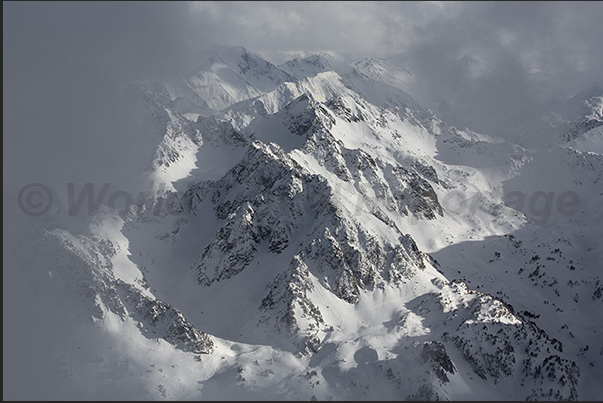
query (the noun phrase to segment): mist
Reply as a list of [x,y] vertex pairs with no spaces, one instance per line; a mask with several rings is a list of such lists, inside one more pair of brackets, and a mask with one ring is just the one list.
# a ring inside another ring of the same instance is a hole
[[[596,81],[603,70],[603,51],[599,42],[603,34],[603,5],[595,2],[366,2],[129,2],[111,3],[47,2],[4,3],[4,158],[5,178],[20,185],[34,181],[50,183],[113,181],[126,176],[132,127],[115,120],[118,98],[127,84],[135,80],[160,79],[178,74],[189,66],[201,63],[210,51],[222,47],[241,45],[277,64],[294,57],[327,51],[350,63],[367,58],[405,53],[430,91],[447,95],[474,130],[505,136],[507,121],[541,114],[546,109],[541,90],[537,95],[528,80],[529,72],[546,77],[565,77],[581,74],[581,82]],[[459,62],[464,57],[470,57],[488,66],[486,73],[478,76],[468,76]],[[564,94],[570,97],[581,89],[563,88]],[[551,85],[545,80],[545,90]]]

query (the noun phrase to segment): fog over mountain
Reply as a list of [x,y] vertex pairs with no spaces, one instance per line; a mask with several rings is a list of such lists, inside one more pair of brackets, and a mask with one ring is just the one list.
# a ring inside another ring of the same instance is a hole
[[261,399],[314,400],[601,399],[603,368],[601,253],[603,198],[603,6],[596,2],[36,2],[3,4],[4,99],[3,196],[4,399]]
[[[589,2],[479,2],[402,2],[351,3],[255,2],[144,3],[126,2],[121,4],[55,3],[4,4],[4,94],[12,101],[5,105],[5,127],[19,132],[9,145],[35,154],[41,166],[45,166],[50,180],[58,175],[73,174],[71,167],[105,162],[107,155],[116,152],[113,139],[105,140],[107,130],[104,116],[116,96],[130,81],[143,78],[159,78],[179,72],[187,66],[199,64],[217,47],[244,46],[278,65],[294,57],[326,52],[340,57],[348,64],[369,57],[379,57],[405,53],[424,77],[429,89],[449,94],[466,109],[477,111],[486,128],[496,128],[515,115],[531,115],[532,109],[540,113],[543,106],[536,93],[526,91],[526,71],[561,76],[582,73],[584,80],[598,80],[603,66],[603,53],[600,49],[602,6]],[[491,67],[486,75],[473,78],[465,76],[458,61],[466,55]],[[7,167],[16,166],[21,159],[11,152],[6,154]],[[82,152],[75,155],[61,145],[67,141]],[[580,90],[569,88],[566,94],[572,96]],[[52,131],[52,136],[37,135],[45,131]],[[505,131],[499,129],[497,134],[505,136]],[[61,166],[57,160],[70,161]],[[39,145],[33,150],[29,147],[32,143]],[[37,119],[29,118],[33,110]]]

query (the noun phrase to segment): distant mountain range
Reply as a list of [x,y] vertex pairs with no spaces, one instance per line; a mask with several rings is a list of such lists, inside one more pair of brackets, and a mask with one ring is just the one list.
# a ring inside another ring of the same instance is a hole
[[[434,92],[406,55],[367,59],[348,65],[326,54],[294,59],[277,66],[239,46],[215,53],[187,74],[161,82],[135,82],[126,89],[122,102],[139,105],[143,129],[131,133],[141,146],[130,151],[146,160],[139,191],[149,192],[145,202],[121,212],[105,204],[77,230],[67,224],[72,219],[65,206],[54,210],[46,226],[21,245],[19,265],[28,266],[49,312],[66,332],[53,353],[75,397],[128,399],[455,400],[565,400],[600,399],[603,394],[603,284],[600,279],[603,259],[603,87],[576,78],[571,83],[535,73],[526,74],[529,90],[548,100],[543,115],[513,122],[516,133],[506,139],[466,127],[481,120],[455,103],[455,94]],[[473,77],[489,74],[491,67],[468,57],[458,61],[459,70]]]

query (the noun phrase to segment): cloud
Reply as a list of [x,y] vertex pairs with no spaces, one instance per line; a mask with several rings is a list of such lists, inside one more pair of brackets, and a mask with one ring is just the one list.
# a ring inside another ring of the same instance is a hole
[[603,5],[594,3],[566,2],[480,2],[478,3],[461,3],[450,7],[451,15],[433,24],[415,27],[419,38],[413,47],[420,48],[437,44],[448,47],[455,52],[475,56],[493,65],[503,64],[511,57],[525,67],[555,73],[585,69],[592,65],[601,63],[603,55],[598,49],[596,38],[603,34],[601,22],[603,18]]
[[[558,2],[479,2],[451,4],[443,18],[432,24],[416,26],[413,30],[414,40],[406,51],[418,71],[429,79],[425,81],[434,90],[445,94],[458,110],[464,110],[465,120],[473,129],[502,136],[520,142],[526,139],[509,133],[517,128],[512,126],[519,121],[539,120],[549,106],[549,98],[554,91],[569,97],[581,90],[580,86],[601,78],[603,67],[603,54],[596,38],[603,36],[603,9],[602,4]],[[489,67],[485,75],[469,77],[458,60],[464,56],[473,57]]]
[[425,21],[435,17],[428,10],[442,8],[428,2],[409,3],[387,2],[198,2],[191,5],[195,18],[225,44],[245,46],[259,53],[273,57],[274,62],[284,62],[278,53],[299,52],[309,53],[326,52],[335,52],[351,61],[371,55],[383,55],[401,51],[405,42],[405,36],[416,20]]
[[597,43],[602,33],[603,5],[590,2],[199,2],[190,4],[191,17],[198,22],[199,35],[225,45],[242,45],[260,53],[272,54],[276,57],[277,52],[303,51],[307,52],[332,51],[352,60],[372,55],[378,56],[430,47],[438,43],[459,55],[468,54],[486,59],[489,64],[499,64],[501,53],[515,58],[526,67],[554,72],[586,68],[595,63],[601,63],[603,57]]

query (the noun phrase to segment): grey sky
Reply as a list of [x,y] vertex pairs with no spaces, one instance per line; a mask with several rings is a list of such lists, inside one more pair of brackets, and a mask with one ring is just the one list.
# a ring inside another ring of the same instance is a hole
[[603,5],[595,2],[332,2],[203,2],[191,4],[192,18],[198,21],[201,27],[199,32],[214,39],[219,38],[227,45],[242,45],[278,60],[277,52],[295,51],[304,52],[332,51],[352,60],[374,55],[378,56],[436,46],[460,56],[468,54],[492,64],[500,63],[501,54],[511,56],[528,67],[554,71],[562,69],[583,69],[603,61],[598,41],[602,36]]

